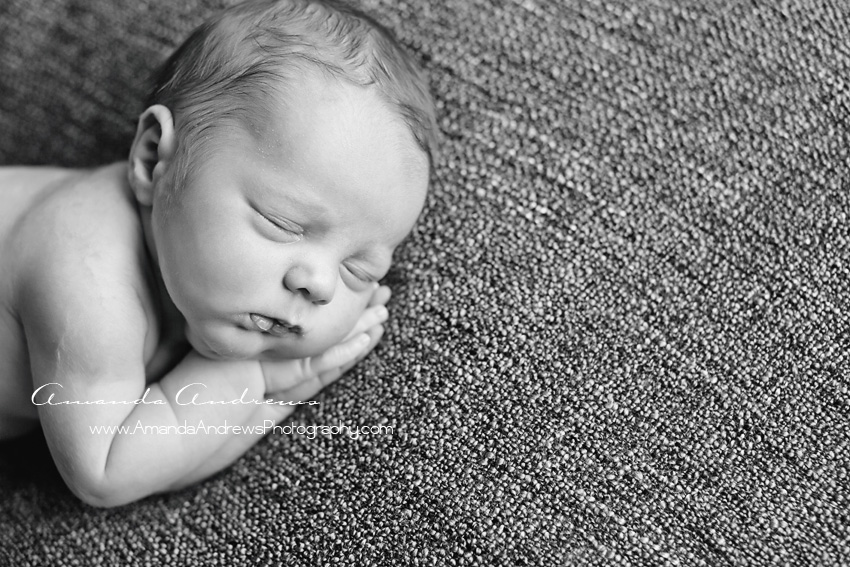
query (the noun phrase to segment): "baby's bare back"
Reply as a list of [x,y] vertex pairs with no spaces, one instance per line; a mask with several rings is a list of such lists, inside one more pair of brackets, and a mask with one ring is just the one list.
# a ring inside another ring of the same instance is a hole
[[[97,228],[104,225],[103,219],[113,213],[125,218],[133,202],[127,198],[124,182],[125,170],[118,164],[95,170],[78,170],[42,167],[20,167],[0,168],[0,199],[4,205],[0,209],[0,439],[17,436],[34,427],[38,419],[36,408],[31,401],[33,390],[30,361],[27,350],[27,339],[19,316],[22,287],[35,278],[51,279],[51,273],[34,273],[42,263],[32,261],[59,247],[69,245],[69,238],[80,246],[114,246],[118,243],[144,245],[135,235],[140,233],[139,224],[123,225],[124,235],[112,234],[109,240],[102,240],[105,235]],[[90,226],[94,229],[88,234],[78,231],[62,232],[73,216],[73,226]],[[75,286],[73,281],[56,281],[54,285]]]

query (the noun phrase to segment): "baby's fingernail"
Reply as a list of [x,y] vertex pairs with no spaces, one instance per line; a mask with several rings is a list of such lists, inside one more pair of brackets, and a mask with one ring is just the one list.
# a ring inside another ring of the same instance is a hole
[[355,340],[355,344],[358,348],[362,348],[366,346],[369,342],[370,338],[368,334],[362,332]]

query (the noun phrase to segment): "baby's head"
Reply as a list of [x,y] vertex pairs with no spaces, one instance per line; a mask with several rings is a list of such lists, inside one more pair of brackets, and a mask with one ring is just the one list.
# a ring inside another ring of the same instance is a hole
[[273,358],[310,356],[321,352],[347,336],[390,264],[393,251],[410,232],[423,206],[436,144],[434,113],[426,83],[413,61],[384,29],[367,16],[339,3],[298,0],[259,0],[232,7],[200,27],[167,62],[139,125],[130,160],[130,182],[142,210],[146,234],[169,294],[186,320],[189,340],[202,355],[226,358]]

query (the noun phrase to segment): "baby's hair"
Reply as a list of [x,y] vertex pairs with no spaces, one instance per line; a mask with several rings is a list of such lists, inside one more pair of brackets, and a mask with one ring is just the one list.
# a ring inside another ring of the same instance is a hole
[[179,141],[178,160],[192,162],[188,157],[213,129],[236,121],[249,128],[258,121],[257,112],[268,114],[274,111],[275,93],[283,93],[284,104],[287,82],[297,80],[298,74],[311,70],[317,70],[364,87],[375,88],[390,108],[399,113],[433,167],[437,148],[437,129],[434,109],[427,82],[414,59],[400,46],[390,31],[366,14],[337,0],[249,0],[224,10],[197,28],[162,67],[146,105],[161,104],[169,108],[174,116]]

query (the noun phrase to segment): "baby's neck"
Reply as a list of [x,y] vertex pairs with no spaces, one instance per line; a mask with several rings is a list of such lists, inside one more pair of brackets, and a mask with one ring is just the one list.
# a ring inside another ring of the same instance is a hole
[[172,300],[167,290],[160,268],[151,226],[151,209],[147,207],[137,205],[143,233],[146,252],[148,282],[156,303],[156,309],[159,325],[159,338],[158,343],[165,352],[189,350],[189,345],[185,335],[185,319]]

